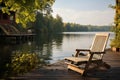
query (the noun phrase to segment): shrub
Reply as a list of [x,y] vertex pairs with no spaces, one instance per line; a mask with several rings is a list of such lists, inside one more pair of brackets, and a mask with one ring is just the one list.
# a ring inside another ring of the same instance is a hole
[[31,70],[37,67],[39,63],[39,59],[37,55],[38,54],[30,53],[16,53],[11,57],[11,59],[12,57],[11,62],[9,65],[10,69],[11,67],[12,73],[13,74],[17,74],[15,75],[22,74]]

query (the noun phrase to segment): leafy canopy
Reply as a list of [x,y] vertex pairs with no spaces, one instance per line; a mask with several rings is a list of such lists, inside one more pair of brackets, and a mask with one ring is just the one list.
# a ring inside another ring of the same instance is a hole
[[10,14],[10,11],[12,11],[16,12],[16,22],[19,23],[20,23],[24,26],[26,26],[27,23],[33,21],[31,22],[35,21],[36,11],[39,11],[45,14],[49,13],[51,11],[51,7],[55,1],[56,0],[0,0],[0,3],[3,3],[5,6],[2,7],[3,14],[4,13]]
[[112,7],[115,9],[115,16],[114,20],[115,26],[113,26],[113,31],[115,32],[115,36],[113,40],[112,38],[111,46],[113,47],[120,48],[120,0],[115,0],[116,2],[115,6]]

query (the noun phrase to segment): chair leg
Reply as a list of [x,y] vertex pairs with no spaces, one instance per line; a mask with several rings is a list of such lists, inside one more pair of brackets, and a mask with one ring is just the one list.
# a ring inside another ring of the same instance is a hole
[[110,65],[105,62],[103,62],[103,66],[108,69],[112,68],[111,67]]
[[87,75],[87,71],[84,71],[82,75],[84,77],[88,76]]
[[79,68],[78,66],[72,64],[68,64],[68,69],[72,70],[81,74],[85,73],[84,72],[84,70]]
[[102,62],[97,63],[97,66],[98,68],[103,67],[107,69],[110,69],[112,67],[105,62],[101,61]]

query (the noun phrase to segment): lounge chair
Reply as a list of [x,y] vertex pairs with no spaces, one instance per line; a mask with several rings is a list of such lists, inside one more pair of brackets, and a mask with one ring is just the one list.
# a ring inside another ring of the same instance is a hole
[[[74,56],[70,57],[66,57],[65,59],[65,63],[67,63],[68,67],[68,69],[75,71],[79,73],[81,73],[81,75],[86,76],[87,74],[90,70],[95,69],[96,66],[97,68],[104,65],[106,69],[107,68],[109,68],[111,67],[104,62],[103,61],[103,57],[105,53],[105,50],[107,42],[109,37],[109,33],[98,33],[96,34],[91,47],[90,49],[76,49],[76,54]],[[86,55],[80,55],[82,54],[81,51],[88,52],[88,54]]]

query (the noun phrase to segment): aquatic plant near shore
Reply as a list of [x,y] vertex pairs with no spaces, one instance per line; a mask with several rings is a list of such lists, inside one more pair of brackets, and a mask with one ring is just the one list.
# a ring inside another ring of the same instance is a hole
[[16,54],[12,55],[11,59],[11,63],[7,65],[8,67],[9,69],[10,67],[10,73],[11,71],[12,75],[15,75],[22,74],[31,70],[37,67],[39,63],[40,60],[39,59],[37,54],[33,53],[14,53]]

